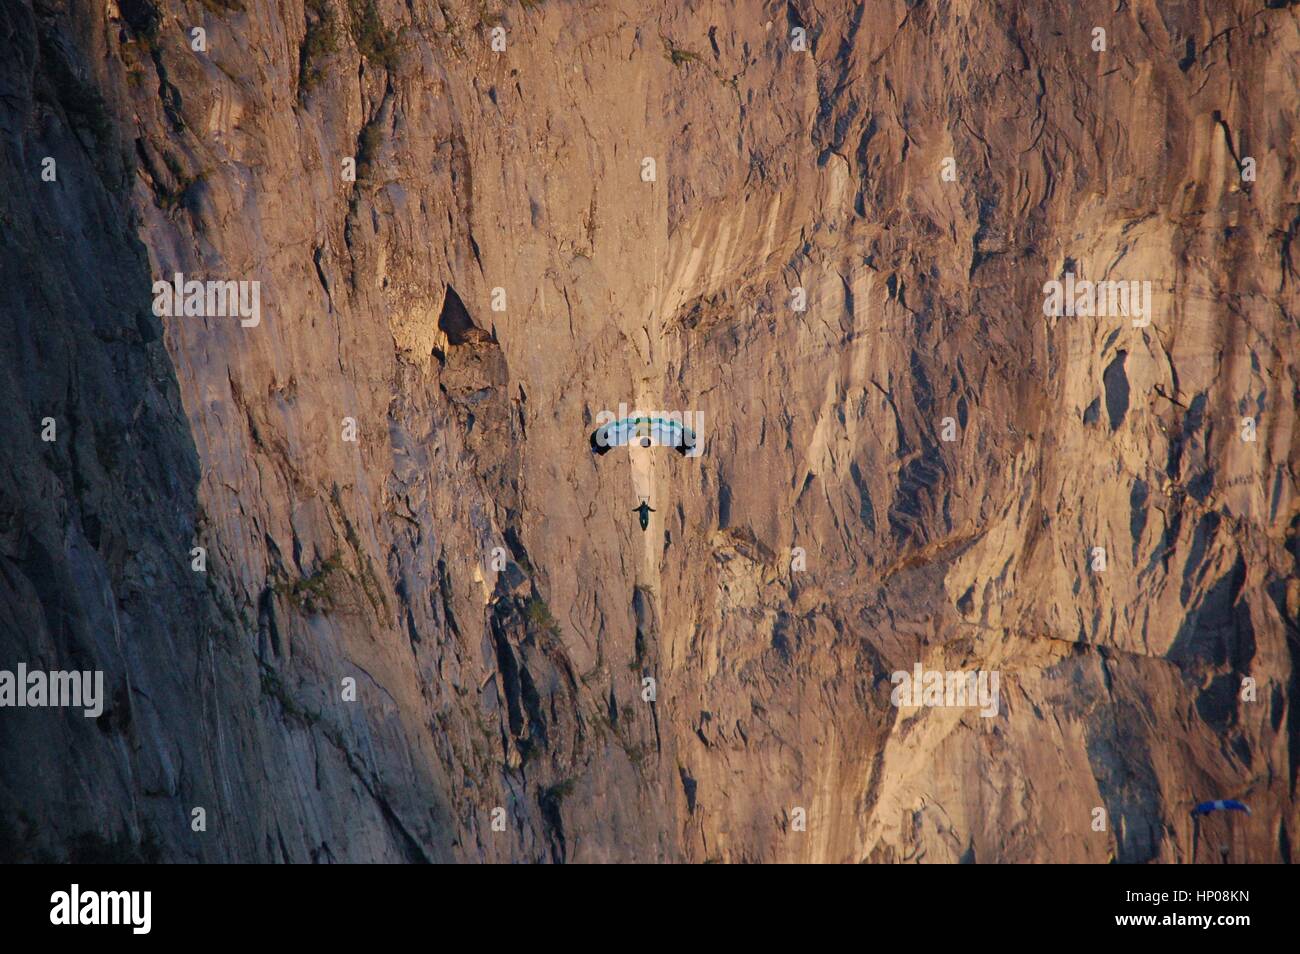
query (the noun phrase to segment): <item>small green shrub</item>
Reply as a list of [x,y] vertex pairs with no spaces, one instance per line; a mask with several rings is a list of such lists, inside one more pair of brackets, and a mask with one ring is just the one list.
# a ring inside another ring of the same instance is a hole
[[546,602],[540,596],[534,595],[530,599],[526,607],[526,617],[530,626],[539,630],[558,636],[560,631],[558,622],[552,614]]
[[299,706],[285,687],[278,673],[264,665],[261,671],[260,686],[263,695],[276,701],[288,719],[306,727],[316,725],[320,720],[319,712],[307,710]]
[[158,4],[152,0],[121,0],[120,9],[128,25],[135,34],[145,41],[146,46],[153,50],[159,39],[163,18],[162,12]]
[[292,581],[287,580],[275,582],[274,591],[297,609],[305,613],[326,615],[336,607],[336,585],[333,580],[334,574],[342,569],[341,555],[336,552],[308,576]]
[[685,66],[700,59],[699,54],[673,45],[665,39],[666,57],[674,66]]
[[375,116],[362,130],[359,138],[357,150],[357,171],[359,179],[364,177],[375,158],[383,141],[383,134],[379,118]]
[[300,49],[299,96],[303,97],[322,81],[325,75],[324,59],[338,51],[340,31],[338,17],[327,0],[306,0],[306,10],[308,15],[306,32]]
[[547,788],[544,792],[542,798],[553,801],[557,805],[563,802],[566,797],[571,794],[575,786],[575,779],[571,778],[567,778]]
[[350,16],[350,32],[358,50],[362,56],[372,63],[390,71],[398,64],[398,43],[395,34],[384,25],[373,0],[348,0]]

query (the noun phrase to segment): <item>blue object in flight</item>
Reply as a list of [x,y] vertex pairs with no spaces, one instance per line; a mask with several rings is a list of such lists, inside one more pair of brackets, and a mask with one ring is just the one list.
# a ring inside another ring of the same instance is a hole
[[640,416],[616,420],[597,428],[590,436],[590,447],[595,454],[603,456],[613,448],[637,444],[642,447],[663,446],[673,447],[682,456],[695,456],[696,434],[677,419],[647,416]]
[[1196,805],[1192,811],[1192,815],[1208,815],[1215,811],[1230,810],[1241,811],[1250,816],[1252,810],[1240,801],[1232,799],[1208,801]]

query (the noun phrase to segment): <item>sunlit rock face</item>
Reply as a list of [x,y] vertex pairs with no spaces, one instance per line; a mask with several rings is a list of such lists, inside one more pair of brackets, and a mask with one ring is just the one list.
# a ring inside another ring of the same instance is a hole
[[[148,858],[175,861],[1155,861],[1292,861],[1297,831],[1298,468],[1300,9],[1284,2],[1048,3],[479,3],[379,0],[23,0],[0,7],[0,162],[0,350],[0,667],[104,672],[104,712],[52,707],[0,708],[0,855],[8,859]],[[702,454],[638,444],[595,455],[588,438],[601,422],[635,412],[692,415]],[[194,296],[185,282],[257,282],[257,314]],[[1232,797],[1254,810],[1190,818],[1197,801]]]

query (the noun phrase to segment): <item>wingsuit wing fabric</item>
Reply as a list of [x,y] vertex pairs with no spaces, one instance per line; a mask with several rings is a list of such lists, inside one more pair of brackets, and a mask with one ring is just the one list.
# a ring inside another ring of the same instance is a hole
[[1251,815],[1251,809],[1240,801],[1232,799],[1208,801],[1196,805],[1192,812],[1193,815],[1208,815],[1215,811],[1230,810],[1241,811]]

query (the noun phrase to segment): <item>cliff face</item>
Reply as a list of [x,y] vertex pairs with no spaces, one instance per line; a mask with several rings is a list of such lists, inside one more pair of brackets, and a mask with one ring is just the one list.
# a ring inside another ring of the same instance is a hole
[[[108,702],[97,720],[70,709],[0,710],[0,854],[20,858],[148,857],[169,860],[1108,861],[1291,860],[1297,829],[1300,447],[1297,429],[1300,9],[1278,1],[994,2],[508,4],[377,0],[21,0],[0,7],[1,196],[0,668],[102,669]],[[637,449],[595,457],[587,444],[599,411],[700,411],[701,457]],[[997,672],[999,711],[893,706],[891,673],[923,669]],[[153,315],[153,282],[186,279],[261,282],[258,318]],[[1125,314],[1044,316],[1045,282],[1150,282],[1149,324]],[[1252,805],[1250,818],[1187,820],[1194,802],[1231,795]],[[655,510],[644,534],[630,510],[645,496]]]

